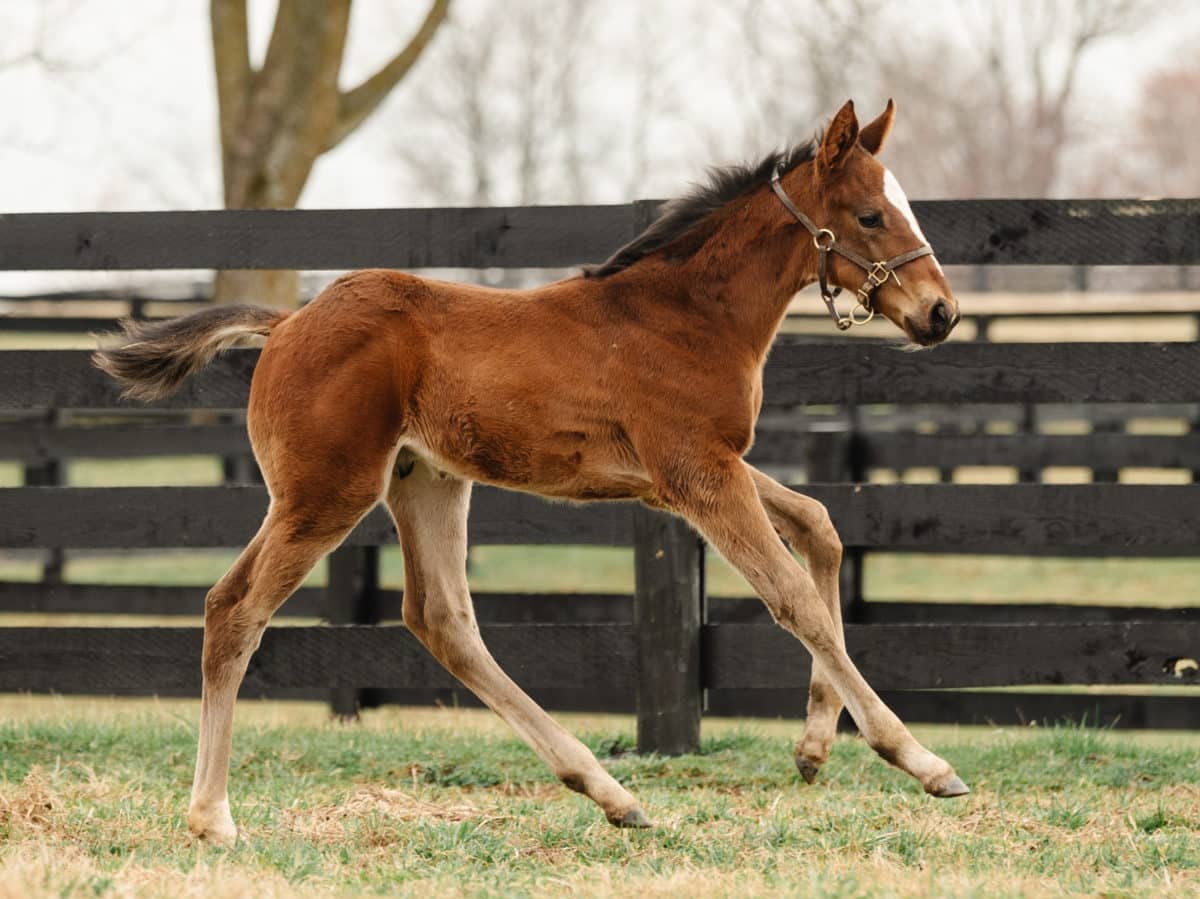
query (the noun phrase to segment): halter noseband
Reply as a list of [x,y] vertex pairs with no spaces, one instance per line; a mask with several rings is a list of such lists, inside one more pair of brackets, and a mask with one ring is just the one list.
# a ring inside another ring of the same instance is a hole
[[[852,326],[866,324],[876,315],[871,302],[872,293],[892,277],[900,285],[896,269],[918,258],[933,254],[932,248],[925,244],[887,260],[873,262],[838,243],[835,234],[827,228],[819,228],[790,200],[780,183],[780,168],[776,167],[770,181],[770,187],[785,207],[812,235],[813,243],[819,254],[818,279],[821,295],[839,330],[846,330]],[[840,316],[834,300],[841,293],[841,288],[830,289],[827,282],[828,255],[830,251],[837,253],[863,269],[868,274],[863,284],[857,291],[858,303],[847,317]],[[865,313],[861,318],[856,315],[860,307]]]

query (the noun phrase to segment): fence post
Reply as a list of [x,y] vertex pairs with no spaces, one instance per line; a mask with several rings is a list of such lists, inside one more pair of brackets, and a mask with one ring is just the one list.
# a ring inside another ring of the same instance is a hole
[[635,571],[634,615],[637,659],[637,747],[639,752],[675,755],[698,750],[703,696],[701,677],[701,632],[704,603],[704,550],[702,540],[679,518],[638,505],[633,512]]
[[[378,547],[342,546],[329,555],[325,616],[330,624],[374,624],[380,621],[378,586]],[[349,719],[357,718],[361,708],[375,705],[371,691],[351,686],[332,687],[330,700],[331,710],[336,717]]]
[[[223,471],[223,483],[230,485],[250,485],[263,483],[262,476],[252,451],[234,456],[225,456],[221,459]],[[246,418],[245,412],[220,415],[216,417],[216,424],[237,424],[245,427]]]
[[985,343],[990,342],[992,316],[988,315],[974,315],[973,319],[976,325],[975,341]]
[[[806,436],[806,450],[805,467],[809,483],[855,483],[868,481],[866,453],[859,411],[854,407],[849,410],[844,430],[810,431]],[[839,594],[843,620],[850,622],[860,621],[863,616],[863,584],[864,554],[861,548],[853,547],[844,550],[839,576]]]
[[[1092,483],[1119,483],[1119,468],[1092,468]],[[1125,429],[1124,423],[1116,421],[1100,421],[1093,426],[1093,433],[1100,434],[1122,433]]]
[[[976,264],[971,268],[971,289],[978,293],[986,293],[991,291],[991,287],[988,266]],[[976,315],[972,317],[976,327],[975,340],[981,342],[990,342],[991,315]]]
[[[43,462],[26,465],[23,472],[23,484],[30,487],[63,486],[65,481],[65,467],[62,459],[52,458]],[[65,561],[64,551],[58,546],[47,550],[43,560],[41,583],[46,584],[62,584]],[[60,412],[52,409],[47,411],[44,421],[47,425],[58,426],[61,422],[62,416]]]
[[[1038,419],[1036,405],[1029,403],[1024,403],[1021,407],[1021,417],[1017,423],[1017,433],[1021,435],[1032,435],[1038,432]],[[1036,483],[1041,481],[1043,473],[1042,468],[1019,467],[1018,472],[1018,483]]]

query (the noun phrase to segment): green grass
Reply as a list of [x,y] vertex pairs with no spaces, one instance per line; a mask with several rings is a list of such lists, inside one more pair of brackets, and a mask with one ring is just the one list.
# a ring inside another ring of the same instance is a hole
[[642,802],[657,826],[648,832],[614,831],[590,802],[558,786],[535,756],[486,712],[394,709],[371,713],[359,727],[324,723],[319,710],[243,704],[233,763],[233,808],[244,837],[232,851],[197,846],[188,839],[182,820],[194,757],[195,703],[81,705],[10,702],[0,730],[0,881],[27,895],[211,895],[214,889],[288,896],[300,893],[522,895],[551,893],[749,895],[1036,895],[1069,892],[1115,895],[1200,890],[1200,752],[1195,737],[1129,736],[1076,728],[1015,730],[925,728],[917,732],[969,779],[973,795],[945,803],[925,797],[911,780],[884,765],[858,739],[840,738],[817,786],[805,787],[790,764],[792,724],[707,722],[701,753],[670,759],[632,755],[632,722],[617,716],[562,716]]
[[118,460],[77,459],[68,463],[67,482],[70,486],[86,487],[128,486],[134,478],[136,486],[217,486],[223,483],[223,469],[219,457],[205,455],[146,457],[133,462]]

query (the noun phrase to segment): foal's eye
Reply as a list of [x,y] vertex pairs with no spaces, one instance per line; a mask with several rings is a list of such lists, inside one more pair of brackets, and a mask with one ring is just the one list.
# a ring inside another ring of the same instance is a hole
[[866,213],[858,216],[858,221],[861,226],[868,229],[879,229],[882,225],[882,216],[878,213]]

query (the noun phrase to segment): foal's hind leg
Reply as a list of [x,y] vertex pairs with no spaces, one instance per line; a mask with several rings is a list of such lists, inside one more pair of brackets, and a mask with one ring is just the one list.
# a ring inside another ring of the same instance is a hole
[[945,797],[964,794],[968,790],[947,762],[922,747],[869,686],[846,653],[812,577],[793,558],[779,540],[758,497],[753,478],[739,458],[701,459],[675,469],[688,471],[688,478],[659,486],[664,500],[676,511],[686,516],[721,554],[751,583],[778,623],[802,641],[846,703],[865,739],[884,759],[918,779],[928,794]]
[[386,499],[399,531],[405,563],[404,623],[423,645],[453,674],[512,727],[550,767],[564,785],[593,799],[614,825],[638,827],[650,825],[634,798],[601,766],[587,748],[560,726],[507,676],[486,649],[478,629],[466,578],[467,524],[470,482],[437,471],[406,454],[399,461]]
[[[809,573],[831,617],[834,632],[839,645],[845,649],[839,589],[839,572],[842,556],[842,544],[824,506],[817,501],[784,487],[760,471],[748,467],[760,499],[774,527],[806,561]],[[819,769],[828,758],[836,733],[837,722],[842,708],[842,701],[823,666],[814,658],[812,668],[804,736],[795,746],[795,764],[807,783],[813,783]]]
[[326,510],[317,508],[306,510],[274,501],[261,529],[232,567],[212,589],[206,599],[202,663],[203,683],[198,755],[187,821],[190,830],[197,836],[215,843],[232,844],[238,834],[229,809],[227,787],[235,699],[252,653],[257,649],[267,622],[324,554],[338,545],[370,505],[360,502]]

